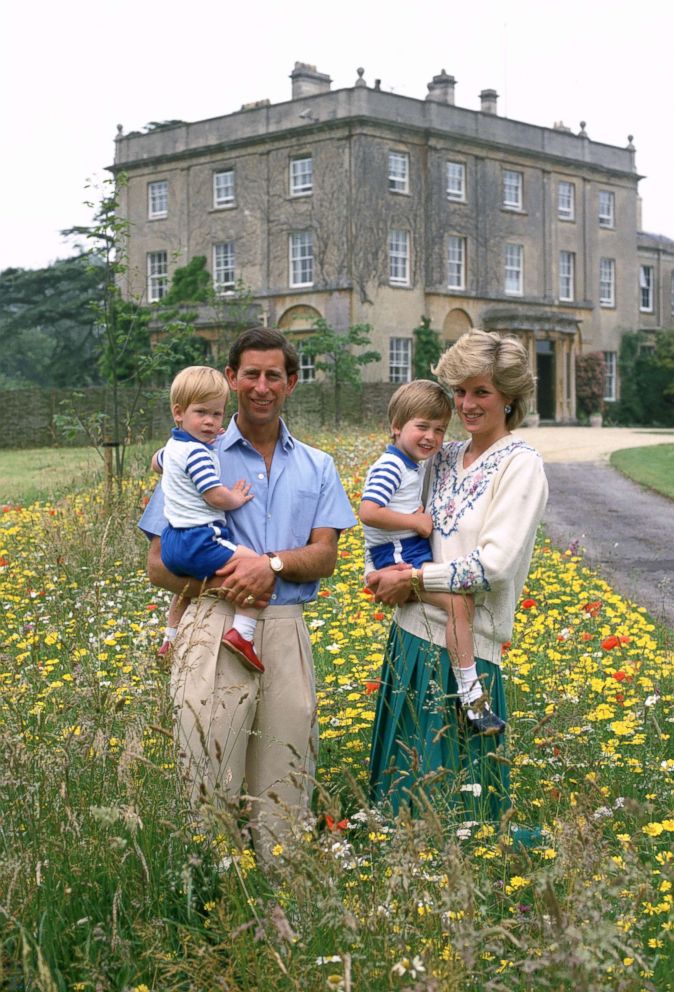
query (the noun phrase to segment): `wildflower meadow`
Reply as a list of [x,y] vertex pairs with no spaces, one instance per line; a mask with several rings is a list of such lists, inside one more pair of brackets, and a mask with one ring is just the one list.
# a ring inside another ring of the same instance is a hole
[[[180,790],[172,732],[167,669],[157,654],[168,596],[150,586],[145,574],[146,541],[134,525],[153,483],[149,475],[128,480],[112,503],[98,487],[51,501],[0,507],[0,604],[3,626],[0,660],[0,989],[48,992],[189,992],[279,990],[534,992],[541,990],[668,992],[674,991],[674,647],[671,634],[585,567],[580,549],[555,549],[541,533],[511,640],[502,650],[510,714],[507,740],[494,759],[510,765],[513,807],[499,824],[486,823],[468,813],[479,799],[479,786],[459,780],[421,796],[412,815],[369,806],[366,788],[369,741],[390,614],[363,589],[363,547],[360,527],[342,535],[337,572],[306,611],[317,667],[321,745],[313,810],[290,847],[276,847],[274,876],[263,873],[228,815],[208,833],[196,827]],[[339,437],[304,437],[335,454],[347,490],[357,506],[365,468],[382,446],[382,438],[353,430]]]

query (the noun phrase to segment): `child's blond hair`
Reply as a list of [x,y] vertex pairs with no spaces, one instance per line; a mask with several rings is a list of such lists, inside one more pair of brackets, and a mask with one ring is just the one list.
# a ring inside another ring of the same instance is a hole
[[218,399],[222,396],[225,406],[229,395],[229,388],[226,378],[219,370],[206,366],[191,366],[183,369],[175,377],[171,385],[170,396],[171,408],[178,406],[184,411],[190,404],[201,403]]
[[390,426],[402,429],[406,423],[415,418],[423,418],[450,421],[452,410],[451,400],[443,388],[436,382],[430,380],[418,379],[403,385],[397,389],[390,399],[387,412]]

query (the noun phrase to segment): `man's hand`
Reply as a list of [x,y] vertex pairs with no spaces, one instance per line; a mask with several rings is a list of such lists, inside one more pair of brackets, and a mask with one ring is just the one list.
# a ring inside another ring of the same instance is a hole
[[412,568],[404,563],[400,563],[381,570],[370,572],[366,578],[368,587],[375,593],[375,601],[384,603],[388,605],[401,605],[408,601],[412,592],[411,583]]
[[410,524],[410,528],[416,531],[419,536],[423,538],[429,538],[433,529],[433,523],[431,515],[425,511],[422,505],[414,513],[409,515]]
[[[233,559],[215,573],[219,577],[221,590],[228,600],[236,605],[253,607],[261,609],[268,605],[274,588],[275,576],[270,566],[269,559],[265,554],[257,557],[248,557]],[[254,604],[246,601],[249,596],[254,596]]]

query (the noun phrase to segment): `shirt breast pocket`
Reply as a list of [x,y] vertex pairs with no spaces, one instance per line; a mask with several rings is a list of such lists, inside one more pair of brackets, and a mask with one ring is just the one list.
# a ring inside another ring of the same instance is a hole
[[298,546],[305,545],[308,541],[315,517],[317,504],[317,493],[313,491],[300,489],[293,492],[290,511],[291,517],[290,522],[292,533]]

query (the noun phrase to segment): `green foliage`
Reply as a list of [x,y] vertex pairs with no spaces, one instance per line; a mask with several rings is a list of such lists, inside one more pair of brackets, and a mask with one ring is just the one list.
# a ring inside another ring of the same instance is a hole
[[96,359],[99,349],[99,331],[92,304],[101,297],[103,278],[102,266],[92,265],[87,254],[80,254],[40,269],[8,269],[0,273],[0,339],[3,351],[2,371],[0,381],[3,388],[18,388],[33,385],[60,387],[91,385],[101,381]]
[[599,352],[593,352],[576,357],[576,392],[578,412],[586,416],[596,413],[602,413],[604,408],[604,394],[606,367],[603,354]]
[[324,318],[318,318],[315,323],[313,333],[302,340],[302,348],[303,352],[314,357],[316,369],[324,373],[329,382],[333,384],[335,399],[335,424],[341,423],[341,388],[346,384],[358,384],[361,380],[362,368],[366,365],[380,360],[381,354],[375,350],[357,351],[370,343],[372,327],[367,324],[353,325],[341,332],[330,326]]
[[611,410],[612,416],[618,423],[661,426],[674,426],[674,329],[657,332],[654,348],[651,337],[642,331],[625,333],[622,338],[619,359],[621,390],[620,400]]
[[176,268],[169,290],[161,302],[162,306],[171,306],[181,304],[190,304],[211,302],[213,294],[210,275],[206,267],[207,261],[205,256],[195,256],[185,266]]
[[438,333],[432,330],[430,324],[430,318],[422,315],[420,325],[413,330],[414,340],[414,378],[419,378],[437,380],[431,370],[437,363],[442,353],[442,344]]

